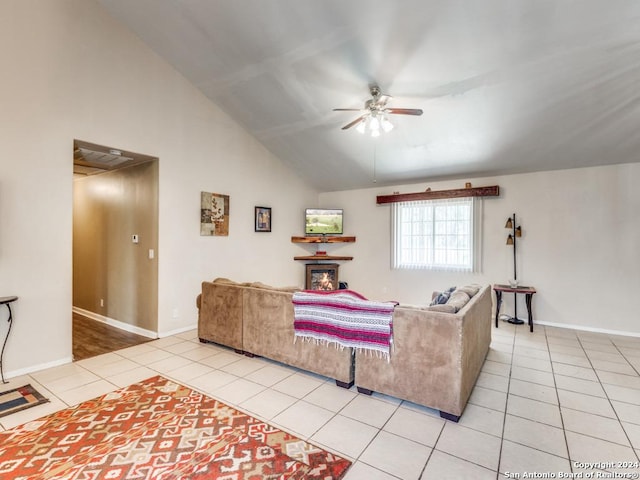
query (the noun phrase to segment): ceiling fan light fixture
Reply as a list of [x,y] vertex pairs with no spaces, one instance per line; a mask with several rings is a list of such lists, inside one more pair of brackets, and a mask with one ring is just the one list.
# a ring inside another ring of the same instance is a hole
[[394,127],[392,123],[385,117],[383,117],[380,123],[384,132],[389,133]]
[[[372,133],[372,136],[379,136],[380,122],[375,114],[370,117],[369,127]],[[373,132],[378,132],[378,135],[373,135]]]
[[360,112],[360,116],[343,126],[341,130],[346,130],[354,127],[360,134],[368,134],[372,137],[378,137],[383,133],[389,133],[394,129],[394,125],[389,119],[389,115],[406,115],[419,116],[423,114],[422,109],[410,108],[391,108],[386,105],[393,98],[389,95],[383,94],[377,85],[372,85],[370,88],[372,98],[366,100],[363,109],[349,108],[334,108],[333,111],[349,111]]

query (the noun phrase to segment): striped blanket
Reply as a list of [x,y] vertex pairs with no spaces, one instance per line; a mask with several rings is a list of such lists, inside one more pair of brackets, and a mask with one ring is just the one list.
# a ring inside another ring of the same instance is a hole
[[388,359],[392,342],[392,319],[395,303],[391,302],[378,302],[370,301],[358,293],[348,290],[337,290],[333,291],[306,291],[294,292],[292,301],[294,308],[294,329],[296,338],[313,339],[320,342],[331,343],[344,347],[352,347],[358,349],[366,349],[378,352]]

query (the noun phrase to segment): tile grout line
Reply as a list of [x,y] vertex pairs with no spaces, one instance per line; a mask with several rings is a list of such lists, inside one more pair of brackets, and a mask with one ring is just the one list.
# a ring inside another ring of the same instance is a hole
[[[554,367],[554,363],[551,359],[550,349],[549,351],[550,360],[555,393],[558,404],[558,409],[560,416],[560,420],[562,428],[562,432],[566,448],[570,471],[571,473],[575,473],[574,470],[574,464],[571,457],[571,450],[570,450],[567,436],[567,432],[564,421],[564,416],[562,412],[562,408],[559,395],[557,382],[556,381],[556,376]],[[549,341],[547,333],[545,327],[545,342],[549,350]]]
[[517,332],[515,328],[513,330],[513,335],[511,347],[511,361],[509,365],[509,372],[507,385],[507,389],[505,397],[504,411],[503,415],[502,428],[500,442],[500,446],[498,454],[498,459],[496,471],[496,479],[499,479],[500,475],[501,466],[503,450],[504,446],[504,437],[506,425],[508,405],[509,399],[509,393],[511,385],[511,375],[513,367],[513,361],[515,349],[515,341]]
[[[592,368],[600,386],[602,389],[615,415],[619,425],[623,432],[628,442],[627,447],[631,449],[636,458],[636,461],[640,459],[638,453],[634,447],[628,434],[619,416],[617,411],[613,405],[610,397],[598,373],[591,360],[585,350],[582,341],[578,335],[578,341],[585,352],[588,361]],[[591,435],[586,435],[599,440],[605,440],[598,437],[594,437]],[[618,443],[607,440],[610,443]],[[612,344],[613,344],[609,338],[608,334],[607,337]]]

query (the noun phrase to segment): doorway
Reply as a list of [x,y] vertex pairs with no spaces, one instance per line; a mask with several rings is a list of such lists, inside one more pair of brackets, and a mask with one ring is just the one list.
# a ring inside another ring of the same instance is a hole
[[158,158],[78,140],[74,140],[73,221],[73,311],[74,361],[157,338],[158,272],[157,262],[158,242]]

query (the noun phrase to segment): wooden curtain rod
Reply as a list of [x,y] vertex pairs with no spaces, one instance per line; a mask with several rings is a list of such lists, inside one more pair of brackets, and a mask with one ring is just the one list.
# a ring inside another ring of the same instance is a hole
[[499,196],[499,186],[495,186],[477,187],[472,187],[457,189],[434,191],[428,190],[424,192],[401,194],[397,194],[377,196],[376,201],[377,204],[383,204],[400,202],[438,199],[453,198],[474,197]]

